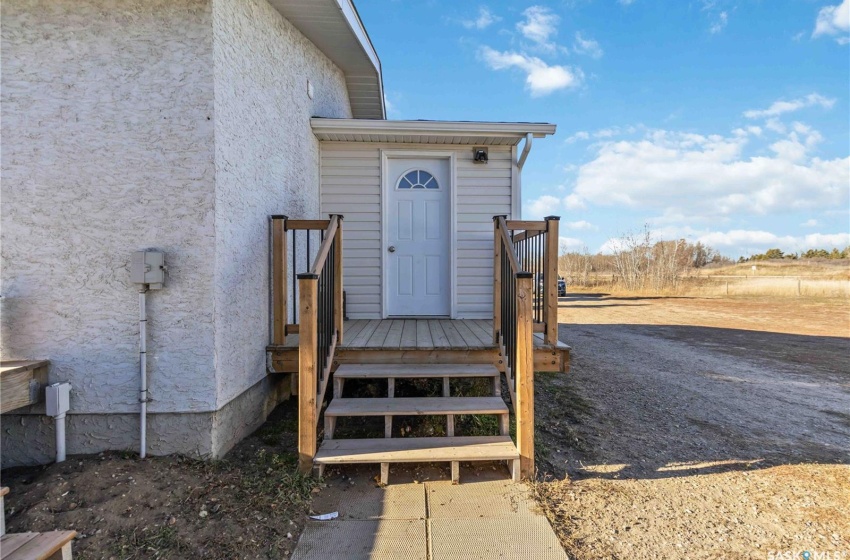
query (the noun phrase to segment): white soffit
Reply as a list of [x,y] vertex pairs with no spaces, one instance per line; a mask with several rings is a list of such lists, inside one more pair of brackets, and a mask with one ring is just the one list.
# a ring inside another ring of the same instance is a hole
[[311,125],[314,133],[320,141],[331,142],[371,142],[472,145],[516,145],[530,133],[537,139],[554,134],[557,125],[545,123],[472,122],[466,121],[403,121],[352,119],[312,118]]
[[374,119],[385,119],[385,114],[380,60],[351,0],[269,0],[270,4],[312,42],[345,73],[352,113],[355,118]]

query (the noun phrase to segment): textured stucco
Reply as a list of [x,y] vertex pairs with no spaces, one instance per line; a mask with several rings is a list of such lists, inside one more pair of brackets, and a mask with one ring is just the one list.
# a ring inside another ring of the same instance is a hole
[[[0,352],[3,358],[50,358],[50,378],[73,383],[68,452],[79,453],[138,446],[138,307],[136,289],[129,281],[130,252],[151,247],[167,252],[167,288],[149,294],[148,372],[151,396],[149,434],[152,454],[177,452],[218,456],[258,425],[283,394],[265,374],[265,347],[268,341],[268,214],[284,213],[297,218],[318,218],[318,144],[309,127],[310,116],[351,117],[350,106],[343,73],[264,0],[3,0],[2,5],[2,223],[2,326]],[[52,456],[52,425],[33,411],[3,417],[3,466]],[[314,98],[307,96],[307,80],[313,84]]]
[[206,0],[3,0],[2,5],[2,277],[2,357],[51,359],[50,381],[67,380],[73,384],[71,406],[76,413],[130,412],[138,410],[138,297],[127,267],[133,250],[151,247],[166,251],[169,270],[168,288],[149,295],[149,381],[152,391],[151,412],[207,411],[215,408],[213,311],[214,223],[214,180],[212,34],[212,8]]
[[[311,116],[351,117],[344,76],[333,63],[264,0],[213,0],[215,90],[216,232],[215,309],[216,370],[219,407],[265,376],[265,347],[269,340],[268,215],[284,214],[294,218],[319,218],[319,146],[308,121]],[[313,84],[314,98],[308,98],[308,80]]]

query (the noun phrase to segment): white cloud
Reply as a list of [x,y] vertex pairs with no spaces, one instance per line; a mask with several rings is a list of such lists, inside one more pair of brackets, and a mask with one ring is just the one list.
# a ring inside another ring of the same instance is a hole
[[579,54],[584,54],[596,59],[601,58],[604,54],[602,49],[597,41],[592,39],[583,37],[580,32],[576,32],[575,36],[575,40],[573,44],[573,50]]
[[501,52],[485,46],[479,50],[479,54],[489,67],[495,70],[514,68],[522,70],[526,75],[526,84],[528,89],[533,97],[543,96],[565,88],[578,86],[584,78],[581,70],[559,65],[549,65],[539,58],[513,52]]
[[531,6],[523,12],[525,19],[517,23],[516,27],[525,38],[531,41],[537,46],[546,50],[556,50],[557,46],[551,39],[557,34],[557,26],[560,20],[559,16],[553,13],[549,8],[541,6]]
[[825,35],[833,36],[838,35],[842,35],[836,39],[839,44],[846,45],[850,40],[845,34],[850,32],[850,0],[843,0],[840,5],[830,6],[826,6],[820,9],[816,21],[812,37],[817,37]]
[[579,140],[587,140],[590,138],[590,134],[586,131],[579,131],[569,137],[565,141],[565,143],[571,144]]
[[483,6],[479,8],[478,16],[473,19],[468,19],[461,22],[463,26],[469,29],[485,29],[491,25],[501,20],[501,18],[494,15],[487,7]]
[[395,93],[385,92],[384,97],[384,101],[387,117],[392,119],[393,118],[397,119],[401,117],[401,113],[398,107],[397,102],[398,97]]
[[567,229],[576,230],[598,230],[598,228],[589,222],[585,220],[580,220],[576,221],[570,222],[565,222],[564,225]]
[[578,194],[572,193],[563,199],[564,207],[568,210],[580,210],[586,208],[586,203]]
[[[685,239],[691,242],[699,242],[718,250],[725,255],[749,255],[765,251],[770,248],[779,248],[785,252],[801,252],[809,249],[820,248],[846,247],[850,242],[850,233],[814,233],[800,236],[786,235],[778,235],[769,231],[737,229],[724,231],[716,230],[696,230],[690,227],[651,229],[651,241]],[[604,254],[610,254],[624,247],[621,237],[608,238],[600,247],[598,251]]]
[[710,26],[709,30],[711,34],[716,34],[721,32],[725,28],[728,23],[728,13],[725,11],[721,11],[718,16],[714,23]]
[[644,138],[632,141],[614,141],[601,144],[593,160],[580,167],[572,196],[579,200],[601,205],[618,205],[659,209],[668,215],[692,216],[692,220],[711,220],[735,214],[762,214],[813,208],[847,207],[850,178],[850,157],[825,160],[810,157],[808,150],[821,139],[817,132],[802,126],[771,146],[775,156],[744,157],[742,152],[749,138],[739,136],[701,135],[658,130],[648,132]]
[[566,139],[564,143],[571,144],[580,141],[585,141],[592,138],[597,140],[606,139],[625,134],[633,134],[642,128],[642,125],[638,127],[636,126],[620,127],[616,126],[597,130],[593,132],[583,131],[578,131]]
[[541,219],[546,216],[552,215],[560,209],[561,205],[561,200],[554,196],[548,195],[543,195],[537,199],[526,202],[522,215],[528,219]]
[[743,113],[745,117],[750,119],[776,117],[782,114],[796,111],[805,108],[817,105],[829,110],[834,104],[836,100],[827,98],[817,93],[812,93],[804,97],[788,101],[782,100],[778,100],[766,109],[760,110],[748,110]]
[[751,254],[770,248],[779,248],[786,252],[801,251],[818,248],[842,248],[850,245],[850,233],[836,233],[832,234],[818,233],[809,234],[804,236],[780,236],[773,233],[761,230],[732,230],[727,232],[713,231],[699,236],[697,240],[707,245],[720,250],[735,248],[743,252],[749,248]]
[[618,0],[621,5],[628,6],[634,3],[636,1],[634,0]]
[[583,240],[576,238],[559,236],[559,254],[570,252],[583,250],[586,246]]
[[819,223],[817,219],[810,219],[800,224],[803,227],[816,227],[820,224]]

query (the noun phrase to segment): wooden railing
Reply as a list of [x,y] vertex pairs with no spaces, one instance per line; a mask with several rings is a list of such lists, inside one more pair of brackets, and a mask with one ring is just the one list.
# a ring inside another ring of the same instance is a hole
[[495,337],[506,363],[505,375],[515,413],[517,445],[520,456],[520,475],[526,478],[534,475],[534,400],[533,315],[533,273],[521,269],[503,216],[498,216],[494,218],[495,228],[494,296],[496,300],[494,318]]
[[[558,261],[559,217],[551,216],[539,221],[503,220],[520,270],[533,274],[533,314],[534,332],[542,332],[545,344],[555,346],[558,341]],[[494,338],[498,327],[498,317],[494,319]],[[498,313],[498,304],[493,308]]]
[[[305,472],[310,471],[317,447],[318,419],[330,375],[330,370],[336,348],[343,340],[343,287],[342,238],[343,216],[334,214],[329,220],[290,220],[283,216],[272,216],[273,312],[273,344],[284,344],[286,336],[297,332],[299,353],[298,380],[299,416],[299,468]],[[311,233],[317,231],[320,244],[311,264],[304,273],[298,270],[298,231],[304,231],[306,236],[301,251],[310,263]],[[298,301],[292,307],[292,323],[287,323],[288,277],[290,270],[292,274],[293,299]],[[288,254],[288,231],[291,231],[291,254]]]

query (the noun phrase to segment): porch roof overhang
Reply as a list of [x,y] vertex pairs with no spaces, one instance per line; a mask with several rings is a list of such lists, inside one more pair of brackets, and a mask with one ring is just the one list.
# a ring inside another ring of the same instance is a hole
[[351,0],[269,0],[273,7],[344,72],[352,113],[355,118],[374,119],[385,119],[385,113],[381,66],[380,61],[356,9]]
[[314,133],[321,142],[369,142],[474,145],[516,145],[530,134],[536,139],[555,134],[556,125],[544,123],[502,122],[475,122],[467,121],[387,120],[313,118],[311,124]]

